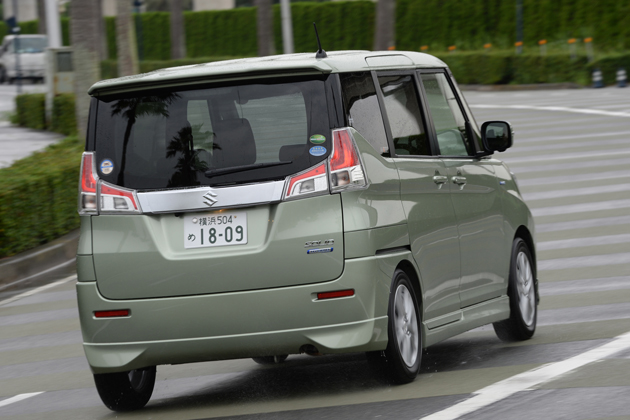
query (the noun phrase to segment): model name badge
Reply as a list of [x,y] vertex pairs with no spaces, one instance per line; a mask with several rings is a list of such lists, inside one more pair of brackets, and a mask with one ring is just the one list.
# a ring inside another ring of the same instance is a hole
[[325,240],[307,241],[305,244],[305,248],[321,246],[330,246],[334,245],[334,239],[327,239],[329,240]]
[[307,250],[307,254],[326,253],[333,252],[333,248],[331,246],[330,248],[326,248],[312,249]]

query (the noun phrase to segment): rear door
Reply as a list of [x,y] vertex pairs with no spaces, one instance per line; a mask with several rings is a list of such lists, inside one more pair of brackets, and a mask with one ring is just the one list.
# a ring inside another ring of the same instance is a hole
[[476,158],[478,136],[475,132],[474,120],[466,116],[461,100],[457,96],[450,81],[449,75],[443,70],[419,72],[428,106],[432,128],[435,134],[441,160],[445,166],[449,181],[453,205],[457,220],[461,254],[461,279],[460,292],[461,306],[466,307],[501,295],[505,289],[507,256],[504,244],[504,237],[502,207],[498,181],[495,175],[494,165],[498,162],[487,158]]
[[420,270],[424,298],[423,304],[427,320],[460,310],[459,298],[460,258],[456,216],[452,205],[446,167],[433,153],[418,94],[418,82],[416,74],[411,72],[378,72],[376,82],[379,87],[379,99],[383,105],[387,132],[395,164],[398,169],[401,185],[401,198],[407,219],[412,254]]
[[[115,98],[99,98],[95,151],[99,182],[134,190],[143,214],[102,214],[92,217],[95,268],[98,288],[105,297],[115,299],[149,298],[232,292],[292,286],[333,280],[343,272],[343,239],[341,200],[339,194],[330,195],[327,187],[320,192],[284,201],[285,178],[325,164],[331,141],[324,77],[255,81],[244,84],[226,84],[202,88],[131,93]],[[319,244],[323,246],[307,246],[307,242]]]

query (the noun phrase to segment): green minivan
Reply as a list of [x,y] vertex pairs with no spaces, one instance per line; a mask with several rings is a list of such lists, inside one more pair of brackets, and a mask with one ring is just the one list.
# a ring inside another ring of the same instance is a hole
[[151,73],[99,82],[89,90],[92,99],[79,190],[81,234],[77,258],[78,275],[77,292],[84,348],[99,393],[106,406],[117,411],[143,408],[154,389],[156,366],[249,357],[262,364],[282,362],[288,355],[363,352],[376,373],[400,384],[414,380],[419,370],[423,348],[490,322],[502,340],[525,340],[535,333],[538,300],[533,219],[507,166],[492,156],[512,146],[513,132],[507,121],[488,121],[479,128],[446,64],[434,57],[416,52],[338,51],[251,58],[158,70]]

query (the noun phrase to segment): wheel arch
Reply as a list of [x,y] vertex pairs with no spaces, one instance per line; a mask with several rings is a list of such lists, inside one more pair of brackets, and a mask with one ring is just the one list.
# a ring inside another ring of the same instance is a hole
[[517,238],[521,239],[525,242],[528,247],[532,257],[533,263],[535,292],[536,294],[536,303],[539,303],[540,299],[539,290],[538,278],[537,261],[536,250],[534,240],[532,234],[526,226],[522,225],[516,230],[513,240]]

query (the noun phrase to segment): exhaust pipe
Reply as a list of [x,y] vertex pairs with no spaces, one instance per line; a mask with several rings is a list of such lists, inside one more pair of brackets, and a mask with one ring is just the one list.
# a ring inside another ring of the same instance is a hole
[[317,348],[314,345],[308,344],[304,345],[300,348],[300,353],[302,353],[306,354],[310,356],[323,356],[323,354],[319,352]]

